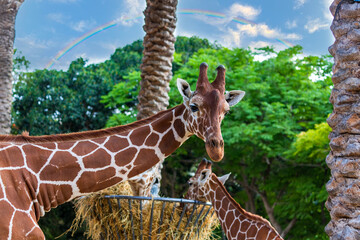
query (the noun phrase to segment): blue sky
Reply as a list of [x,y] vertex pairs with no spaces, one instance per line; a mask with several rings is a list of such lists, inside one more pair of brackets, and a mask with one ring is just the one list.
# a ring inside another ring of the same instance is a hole
[[[124,46],[144,37],[142,12],[145,8],[145,0],[25,0],[18,13],[16,21],[16,31],[15,46],[31,63],[31,69],[42,69],[53,62],[51,69],[67,69],[70,62],[79,57],[85,57],[90,64],[100,62],[109,58],[116,48]],[[175,35],[188,36],[196,36],[214,41],[230,48],[237,47],[250,48],[271,45],[278,50],[297,44],[303,46],[305,54],[319,55],[328,54],[328,47],[335,41],[329,28],[333,17],[328,10],[332,0],[318,0],[314,1],[306,0],[244,0],[240,1],[226,0],[179,0],[177,16],[178,20]],[[86,39],[83,38],[92,31],[111,24],[109,28],[102,30]],[[72,47],[76,42],[78,44],[65,53],[66,47]]]

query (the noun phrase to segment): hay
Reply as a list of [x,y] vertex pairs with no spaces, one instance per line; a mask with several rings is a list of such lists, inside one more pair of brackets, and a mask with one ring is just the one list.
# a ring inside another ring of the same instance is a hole
[[[179,206],[179,203],[148,200],[143,200],[140,207],[140,200],[118,199],[104,199],[103,195],[132,195],[131,189],[127,182],[120,184],[80,199],[75,201],[76,217],[71,228],[74,233],[80,224],[86,223],[87,227],[85,234],[87,238],[96,240],[103,239],[124,239],[125,235],[129,239],[149,239],[150,235],[154,239],[214,239],[213,231],[219,224],[218,220],[212,209],[208,206],[188,204],[187,211],[182,212],[183,208]],[[153,206],[152,220],[151,219],[151,210]],[[161,224],[161,217],[163,213],[163,220]],[[131,210],[129,207],[129,201],[131,204]],[[120,210],[118,204],[122,205]],[[179,223],[180,217],[182,222]],[[163,203],[165,207],[163,211]],[[208,213],[205,219],[206,212]],[[142,208],[142,214],[140,208]]]

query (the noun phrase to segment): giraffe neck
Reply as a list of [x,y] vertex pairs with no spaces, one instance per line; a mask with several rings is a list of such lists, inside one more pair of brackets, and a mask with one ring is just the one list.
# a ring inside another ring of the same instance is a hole
[[[137,175],[151,168],[173,152],[191,135],[186,129],[184,117],[186,110],[184,105],[180,105],[174,108],[164,111],[144,121],[135,122],[124,127],[85,132],[86,138],[79,133],[59,136],[29,137],[20,136],[24,141],[15,137],[12,141],[5,142],[4,138],[11,139],[0,135],[0,184],[1,188],[0,195],[0,200],[5,198],[10,202],[21,201],[21,209],[28,210],[34,208],[37,220],[46,211],[76,197],[100,190],[108,187]],[[7,192],[8,186],[13,186],[17,188],[17,192]]]
[[206,199],[211,202],[217,215],[223,229],[228,239],[247,239],[249,238],[259,240],[282,239],[280,236],[267,220],[257,215],[252,214],[244,210],[230,195],[226,190],[224,186],[214,174],[212,174],[211,178],[206,187]]

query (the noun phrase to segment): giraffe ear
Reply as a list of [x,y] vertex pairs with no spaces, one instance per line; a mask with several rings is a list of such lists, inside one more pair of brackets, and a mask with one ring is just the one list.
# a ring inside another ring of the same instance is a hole
[[199,180],[199,184],[200,186],[204,186],[204,185],[208,180],[211,174],[211,170],[209,169],[205,169],[201,171],[200,179]]
[[224,175],[220,177],[218,177],[219,181],[224,185],[225,183],[228,179],[231,173]]
[[190,86],[187,81],[186,81],[182,79],[178,78],[177,81],[177,86],[180,93],[183,97],[183,98],[187,100],[190,99],[190,98],[192,94],[192,90],[191,92]]
[[225,98],[228,103],[230,107],[235,105],[244,97],[245,93],[244,91],[238,90],[233,90],[231,91],[230,91],[225,94]]

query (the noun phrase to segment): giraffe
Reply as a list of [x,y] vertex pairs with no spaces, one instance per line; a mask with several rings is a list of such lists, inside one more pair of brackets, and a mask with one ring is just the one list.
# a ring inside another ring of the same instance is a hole
[[27,134],[15,136],[7,135],[0,135],[0,207],[2,215],[0,219],[0,239],[46,239],[37,222],[47,211],[75,198],[109,187],[117,183],[131,179],[161,163],[185,141],[191,136],[195,135],[204,140],[208,155],[215,161],[220,161],[223,157],[223,140],[221,135],[220,124],[230,106],[237,104],[245,94],[242,90],[236,90],[225,93],[225,68],[220,65],[217,69],[217,75],[214,81],[210,84],[207,77],[207,63],[201,63],[196,89],[193,93],[188,83],[181,79],[177,79],[177,86],[184,100],[182,104],[145,119],[126,125],[105,129],[66,134],[39,136],[27,136]]
[[218,178],[212,171],[211,166],[211,162],[205,159],[203,159],[199,165],[195,175],[188,180],[189,188],[185,198],[194,200],[207,201],[211,202],[221,224],[223,230],[229,240],[234,239],[241,240],[239,239],[268,240],[279,240],[283,239],[276,231],[267,220],[259,216],[246,211],[232,198],[225,188],[224,185],[230,174],[228,174]]

